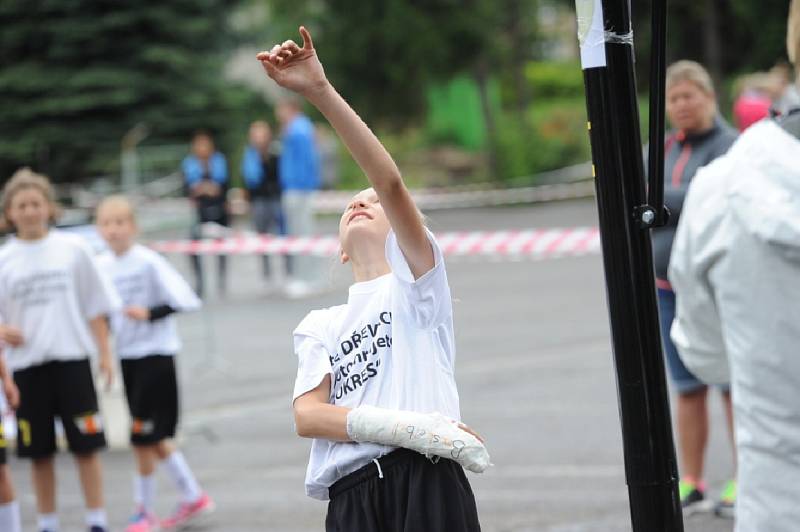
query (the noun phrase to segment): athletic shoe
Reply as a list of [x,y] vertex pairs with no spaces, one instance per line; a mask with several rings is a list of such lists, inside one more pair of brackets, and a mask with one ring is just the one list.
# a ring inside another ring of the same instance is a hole
[[737,484],[735,480],[729,480],[726,484],[721,494],[720,499],[716,504],[714,508],[714,512],[716,516],[726,518],[733,518],[735,515],[735,506],[737,494]]
[[160,523],[161,529],[166,530],[176,529],[201,515],[212,512],[215,508],[215,504],[208,495],[204,493],[197,501],[190,503],[181,503],[174,514]]
[[107,529],[103,527],[95,525],[94,525],[89,528],[89,532],[107,532]]
[[153,532],[158,530],[159,525],[157,517],[151,513],[143,509],[141,509],[129,519],[129,523],[124,532]]
[[684,516],[687,516],[702,510],[707,509],[704,492],[694,483],[684,481],[680,481],[679,486],[679,494]]

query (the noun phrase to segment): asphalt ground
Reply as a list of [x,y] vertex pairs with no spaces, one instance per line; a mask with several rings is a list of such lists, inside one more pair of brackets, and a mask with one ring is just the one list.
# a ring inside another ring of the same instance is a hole
[[[597,255],[539,261],[460,259],[447,262],[454,301],[458,357],[456,368],[464,420],[484,435],[495,466],[481,476],[469,473],[484,531],[614,532],[631,530],[624,474],[621,437],[601,257]],[[178,359],[183,405],[180,444],[201,483],[217,502],[217,511],[192,530],[302,532],[323,530],[326,505],[304,496],[303,481],[310,443],[294,435],[290,401],[296,367],[290,332],[309,310],[343,302],[350,279],[348,270],[331,260],[320,262],[325,291],[301,300],[286,299],[261,277],[259,257],[232,258],[227,296],[219,297],[211,284],[204,311],[178,316],[184,347]],[[526,207],[454,210],[429,213],[433,231],[513,229],[596,225],[597,219],[593,200],[574,200]],[[103,453],[107,507],[114,530],[122,530],[131,510],[133,456],[123,447]],[[712,428],[707,460],[707,479],[713,496],[731,474],[732,460],[717,394],[712,402]],[[76,473],[68,454],[58,456],[58,499],[63,531],[83,530],[83,509]],[[35,510],[27,464],[15,458],[9,459],[20,498],[26,530],[33,530]],[[733,523],[705,513],[686,518],[686,532],[730,532]],[[158,513],[167,514],[178,500],[163,470],[159,474]],[[119,391],[106,400],[108,417],[120,417]],[[335,231],[336,219],[326,218],[319,222],[323,234]],[[169,257],[188,276],[190,272],[187,257]],[[186,231],[151,236],[185,236]]]

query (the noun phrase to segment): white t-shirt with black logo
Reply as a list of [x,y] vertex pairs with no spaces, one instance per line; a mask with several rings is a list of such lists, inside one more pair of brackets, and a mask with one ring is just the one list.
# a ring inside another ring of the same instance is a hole
[[[430,231],[428,236],[434,251],[435,267],[415,281],[394,234],[390,232],[386,245],[386,254],[392,273],[372,280],[353,284],[346,304],[310,312],[294,332],[294,348],[300,362],[293,395],[294,399],[317,387],[327,374],[331,374],[330,404],[351,408],[366,405],[427,413],[436,411],[455,419],[460,419],[459,402],[454,375],[455,351],[451,296],[441,250]],[[334,482],[394,449],[371,443],[338,442],[314,438],[306,476],[306,491],[309,496],[324,500],[328,498],[328,489]]]
[[125,254],[118,256],[107,250],[97,259],[102,272],[110,278],[122,300],[123,308],[112,315],[112,326],[117,356],[125,359],[140,358],[154,354],[175,355],[181,347],[174,317],[170,315],[154,321],[131,319],[124,315],[124,308],[130,306],[140,306],[148,309],[162,305],[168,305],[177,311],[190,311],[200,308],[201,302],[186,282],[167,260],[153,250],[135,243]]
[[80,360],[96,354],[97,347],[87,322],[99,316],[111,314],[119,305],[119,300],[112,286],[100,274],[88,245],[78,236],[51,229],[44,238],[34,241],[12,238],[0,248],[0,321],[21,330],[25,342],[19,347],[5,346],[5,355],[11,370],[18,370],[54,360]]

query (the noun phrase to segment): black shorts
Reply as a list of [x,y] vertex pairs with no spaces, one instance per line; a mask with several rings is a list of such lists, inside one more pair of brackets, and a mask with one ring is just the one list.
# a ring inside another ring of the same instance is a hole
[[400,449],[378,459],[383,478],[379,477],[379,467],[373,462],[344,477],[332,485],[329,490],[330,499],[326,521],[326,532],[480,532],[480,527],[474,496],[462,467],[452,460],[442,459],[435,463],[418,453],[404,449]]
[[151,355],[137,359],[122,359],[121,363],[126,395],[131,415],[131,444],[136,445],[150,445],[174,437],[178,421],[179,408],[177,382],[174,355]]
[[7,457],[6,453],[7,445],[7,441],[4,434],[4,427],[2,421],[2,416],[0,416],[0,466],[7,464]]
[[55,417],[60,417],[70,451],[77,454],[90,453],[105,447],[106,443],[89,359],[65,361],[52,361],[13,372],[14,379],[20,392],[20,405],[16,412],[18,433],[18,456],[28,458],[44,458],[56,453]]

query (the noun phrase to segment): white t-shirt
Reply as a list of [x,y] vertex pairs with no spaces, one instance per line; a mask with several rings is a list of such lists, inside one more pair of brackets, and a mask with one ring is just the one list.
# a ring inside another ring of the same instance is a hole
[[[441,250],[430,232],[428,236],[434,250],[435,267],[415,281],[394,234],[390,232],[386,245],[386,254],[392,273],[366,282],[356,283],[350,287],[347,304],[310,312],[294,332],[294,346],[299,362],[293,399],[316,388],[327,374],[331,374],[330,404],[353,408],[362,404],[427,413],[437,411],[454,419],[460,419],[458,394],[454,377],[455,351],[451,297]],[[393,448],[370,443],[338,442],[314,438],[306,476],[306,491],[309,496],[323,500],[328,499],[328,489],[334,482],[365,465],[375,458],[391,452]]]
[[173,315],[153,321],[132,319],[125,316],[123,310],[127,306],[139,306],[150,308],[162,305],[169,305],[177,311],[190,311],[200,308],[201,302],[186,282],[167,260],[153,250],[135,243],[124,255],[118,256],[110,251],[103,252],[98,259],[98,264],[102,272],[110,278],[122,300],[123,308],[112,314],[112,327],[117,355],[121,358],[139,358],[153,354],[174,355],[180,350],[181,345]]
[[119,306],[119,300],[113,288],[99,273],[88,245],[78,236],[51,229],[45,237],[35,242],[12,238],[0,248],[0,319],[4,324],[20,328],[25,342],[19,347],[5,346],[5,355],[11,370],[19,370],[53,360],[76,360],[95,355],[98,350],[87,322],[101,315],[108,315]]

